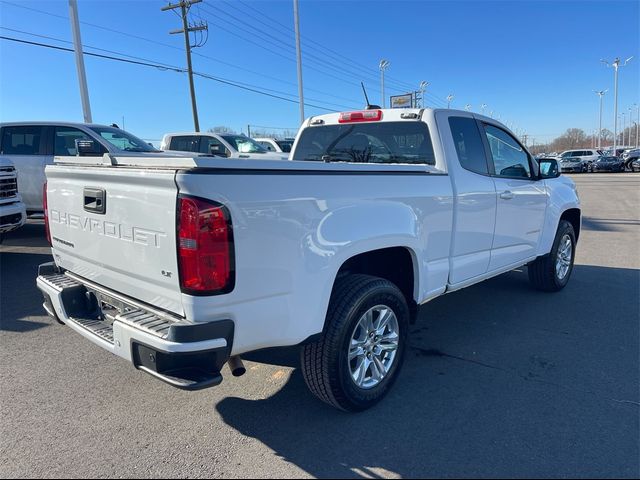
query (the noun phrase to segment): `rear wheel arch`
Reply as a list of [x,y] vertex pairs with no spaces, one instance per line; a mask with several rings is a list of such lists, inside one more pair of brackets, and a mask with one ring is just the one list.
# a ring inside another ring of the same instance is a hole
[[349,274],[362,274],[386,279],[396,285],[403,294],[409,307],[411,315],[411,320],[413,324],[417,312],[418,284],[419,273],[416,253],[411,248],[404,246],[396,246],[368,251],[351,256],[342,263],[334,279],[332,290],[336,288],[339,279]]

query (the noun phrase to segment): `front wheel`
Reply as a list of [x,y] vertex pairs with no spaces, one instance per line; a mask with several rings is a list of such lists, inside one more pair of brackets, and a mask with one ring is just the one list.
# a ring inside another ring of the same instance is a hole
[[301,358],[303,377],[311,392],[321,400],[339,409],[347,411],[362,411],[378,403],[390,390],[398,375],[402,365],[407,342],[409,321],[409,309],[402,293],[394,284],[384,279],[367,275],[355,274],[338,279],[333,290],[326,319],[325,331],[319,340],[302,347]]
[[559,224],[555,239],[550,254],[536,259],[528,266],[528,274],[530,282],[537,289],[551,292],[558,291],[564,288],[568,282],[573,269],[576,243],[575,234],[572,224],[565,220],[561,220]]

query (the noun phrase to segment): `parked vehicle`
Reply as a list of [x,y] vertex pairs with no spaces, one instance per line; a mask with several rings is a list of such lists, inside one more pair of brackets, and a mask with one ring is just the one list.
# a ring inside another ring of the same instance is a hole
[[631,165],[633,161],[639,159],[640,157],[640,149],[635,148],[637,149],[630,149],[624,152],[622,156],[622,159],[627,170],[632,170]]
[[590,164],[597,160],[602,155],[601,151],[593,149],[582,149],[578,150],[568,150],[561,153],[558,157],[561,162],[568,160],[573,163],[577,158],[582,164],[582,171],[587,172]]
[[173,150],[189,152],[197,152],[222,157],[240,159],[283,160],[288,159],[288,155],[280,153],[270,152],[252,139],[244,135],[232,134],[218,134],[209,132],[199,133],[171,133],[164,135],[161,144],[161,150]]
[[60,157],[47,170],[47,224],[55,263],[41,264],[37,284],[44,294],[46,311],[81,335],[159,379],[182,389],[200,389],[221,383],[221,369],[227,361],[236,376],[244,372],[239,355],[264,348],[301,345],[302,375],[313,394],[337,408],[353,411],[369,408],[384,397],[398,376],[408,344],[409,324],[415,320],[419,304],[527,264],[531,285],[543,291],[560,291],[570,279],[581,223],[580,203],[573,180],[560,175],[555,158],[537,163],[512,132],[497,121],[470,112],[445,109],[374,109],[323,115],[308,119],[296,140],[290,161],[238,160],[206,157],[165,159],[151,168],[138,157],[120,156],[112,163],[103,158]]
[[18,185],[28,213],[41,213],[43,209],[42,191],[45,180],[45,166],[53,163],[54,156],[77,155],[76,141],[89,142],[85,147],[88,153],[101,155],[107,153],[114,155],[146,155],[159,156],[160,152],[142,140],[116,127],[94,124],[87,124],[63,122],[18,122],[0,124],[0,158],[12,160],[18,175]]
[[11,161],[5,158],[0,157],[0,244],[4,234],[19,228],[24,225],[26,218],[26,209],[18,189],[17,176],[15,168]]
[[637,158],[631,162],[630,167],[631,171],[634,172],[640,172],[640,159],[638,158]]
[[559,162],[562,173],[581,173],[585,171],[585,167],[582,161],[579,157],[566,157]]
[[592,163],[589,168],[589,172],[624,172],[625,170],[624,164],[623,160],[617,157],[611,156],[603,156],[598,159],[598,161]]
[[255,141],[267,150],[271,152],[286,153],[290,153],[295,139],[287,139],[281,140],[273,138],[260,137],[258,138],[254,138]]

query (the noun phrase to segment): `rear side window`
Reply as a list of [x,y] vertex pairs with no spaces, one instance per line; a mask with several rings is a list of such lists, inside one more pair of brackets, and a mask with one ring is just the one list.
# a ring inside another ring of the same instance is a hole
[[459,117],[450,117],[449,122],[457,154],[462,167],[473,172],[481,174],[488,174],[488,167],[485,150],[479,129],[477,123],[473,118]]
[[169,149],[172,150],[194,152],[200,152],[200,137],[196,136],[175,136],[171,138]]
[[[223,144],[217,139],[213,137],[200,137],[200,153],[211,154],[216,155],[220,155],[224,154],[225,148]],[[190,151],[195,151],[194,149]]]
[[331,125],[306,128],[302,133],[295,152],[297,160],[346,162],[361,163],[394,164],[422,164],[435,165],[435,157],[427,125],[421,122],[393,122],[375,123],[366,123]]
[[40,154],[40,144],[42,136],[43,127],[39,126],[17,126],[13,127],[2,127],[2,136],[1,153],[8,155],[36,155]]

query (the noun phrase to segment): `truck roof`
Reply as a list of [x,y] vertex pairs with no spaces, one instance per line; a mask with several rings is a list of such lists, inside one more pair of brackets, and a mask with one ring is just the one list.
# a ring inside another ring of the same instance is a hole
[[57,126],[80,127],[105,127],[110,128],[113,126],[104,124],[92,123],[73,122],[65,121],[16,121],[12,122],[4,122],[0,123],[0,127],[11,126]]

